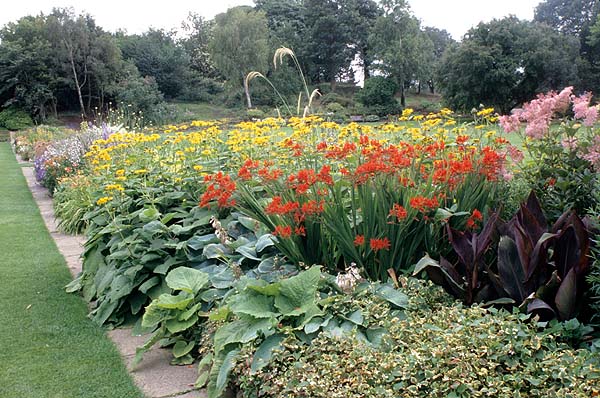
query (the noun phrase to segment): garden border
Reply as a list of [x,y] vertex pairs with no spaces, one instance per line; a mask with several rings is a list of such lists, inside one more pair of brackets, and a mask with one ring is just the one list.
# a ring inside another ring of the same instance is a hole
[[[143,361],[133,369],[131,365],[136,352],[136,348],[144,344],[148,336],[133,336],[130,328],[122,328],[109,331],[106,333],[117,347],[128,370],[135,383],[147,398],[203,398],[207,396],[205,391],[195,388],[194,384],[197,377],[196,365],[180,366],[169,365],[172,355],[169,350],[154,347],[145,353]],[[67,235],[59,232],[55,218],[52,200],[47,189],[39,185],[36,180],[34,168],[15,154],[17,161],[21,166],[22,172],[50,235],[54,240],[60,253],[62,254],[73,277],[81,272],[82,264],[81,258],[85,237],[81,235]]]

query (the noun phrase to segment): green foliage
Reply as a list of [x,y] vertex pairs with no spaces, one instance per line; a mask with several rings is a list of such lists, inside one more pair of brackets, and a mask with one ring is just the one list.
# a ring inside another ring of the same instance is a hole
[[[421,305],[405,312],[404,318],[383,317],[382,324],[389,324],[389,332],[380,347],[373,347],[357,338],[339,337],[324,333],[307,345],[290,338],[283,341],[279,350],[275,351],[268,366],[258,372],[252,372],[249,366],[250,355],[242,356],[235,371],[240,382],[242,397],[310,396],[315,397],[375,397],[388,398],[402,396],[417,398],[435,396],[453,397],[492,396],[507,398],[517,396],[590,396],[597,392],[600,363],[596,355],[587,350],[575,350],[556,340],[557,334],[551,330],[538,335],[535,323],[528,322],[527,316],[492,309],[486,310],[478,307],[464,308],[459,304],[439,306],[439,302],[432,305]],[[416,301],[431,291],[430,287],[421,286],[410,301]]]
[[215,26],[209,46],[210,52],[216,66],[235,90],[238,91],[243,87],[246,95],[247,107],[252,109],[252,106],[246,81],[246,75],[252,71],[266,72],[268,61],[268,30],[266,17],[264,13],[251,10],[247,7],[237,7],[229,9],[226,13],[215,16]]
[[213,339],[212,368],[203,368],[202,381],[207,381],[209,397],[220,397],[229,383],[229,376],[243,350],[254,351],[250,365],[251,372],[255,374],[268,365],[275,352],[282,348],[281,344],[287,337],[292,336],[296,339],[307,342],[318,337],[321,331],[338,336],[342,336],[352,332],[367,344],[376,346],[380,344],[386,331],[378,322],[385,314],[390,312],[390,307],[404,309],[408,303],[407,296],[388,285],[373,284],[367,283],[358,287],[352,296],[340,295],[338,287],[331,276],[321,274],[320,268],[315,266],[292,277],[269,284],[259,280],[242,280],[237,288],[237,293],[225,299],[226,307],[222,307],[210,316],[215,320],[225,320],[225,324],[219,324]]
[[0,112],[0,128],[5,128],[12,131],[21,130],[25,129],[33,125],[33,121],[28,113],[20,109],[11,107],[5,109]]
[[179,96],[183,91],[188,83],[188,77],[190,73],[190,58],[181,46],[177,45],[174,34],[161,30],[151,29],[143,34],[119,37],[119,45],[124,59],[133,62],[141,75],[145,78],[151,77],[156,83],[158,89],[166,98],[171,99]]
[[261,119],[265,117],[265,112],[259,109],[254,108],[252,109],[248,109],[246,112],[246,114],[247,118],[251,120],[256,119]]
[[391,80],[378,76],[370,78],[365,81],[364,86],[355,96],[356,101],[363,105],[365,113],[374,114],[382,116],[399,113],[400,108],[395,98],[395,94],[398,86]]
[[568,86],[577,80],[577,70],[578,46],[575,39],[556,33],[549,27],[511,17],[480,24],[469,31],[462,42],[447,51],[440,69],[440,84],[445,101],[453,108],[467,111],[478,107],[481,103],[500,109],[504,114],[514,107],[534,97],[536,93]]

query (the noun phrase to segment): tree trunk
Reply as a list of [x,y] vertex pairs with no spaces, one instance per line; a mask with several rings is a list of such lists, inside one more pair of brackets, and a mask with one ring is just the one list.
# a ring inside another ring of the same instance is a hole
[[404,83],[402,83],[401,86],[401,104],[402,108],[405,108],[406,106],[406,101],[405,94]]
[[247,79],[242,75],[244,90],[246,98],[247,106],[248,110],[252,108],[252,103]]
[[430,92],[431,94],[435,94],[435,88],[433,80],[429,80],[428,84],[429,86]]
[[73,51],[70,45],[66,44],[68,49],[70,61],[74,79],[75,84],[78,96],[78,98],[83,118],[86,118],[86,114],[82,96],[81,89],[75,66]]
[[420,95],[421,93],[421,81],[419,80],[417,88],[417,94]]

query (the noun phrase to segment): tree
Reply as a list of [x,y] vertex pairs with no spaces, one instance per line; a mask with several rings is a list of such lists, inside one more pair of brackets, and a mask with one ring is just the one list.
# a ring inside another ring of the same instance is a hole
[[331,82],[333,88],[338,77],[349,69],[352,58],[352,51],[348,44],[350,40],[350,27],[340,22],[339,17],[342,13],[341,0],[304,0],[304,21],[306,25],[306,36],[302,55],[308,59],[309,65],[308,73],[313,82]]
[[468,110],[481,104],[493,106],[505,113],[514,107],[534,97],[536,93],[564,87],[577,82],[577,74],[578,44],[576,39],[556,33],[549,27],[536,23],[520,20],[513,16],[487,23],[481,23],[466,34],[462,43],[453,46],[446,52],[440,70],[440,83],[444,98],[450,106],[462,110]]
[[406,105],[404,89],[406,82],[418,77],[420,68],[425,64],[422,55],[431,51],[431,41],[421,32],[418,21],[412,14],[407,4],[403,1],[382,1],[385,14],[377,19],[369,40],[376,62],[373,66],[385,75],[393,79],[400,91],[402,107]]
[[428,64],[431,67],[427,70],[428,74],[426,80],[431,94],[435,94],[436,85],[436,81],[435,77],[438,73],[439,68],[444,54],[447,48],[456,42],[451,36],[449,32],[433,27],[425,27],[423,31],[432,43],[432,49],[431,58]]
[[132,61],[143,76],[152,76],[156,81],[161,92],[168,98],[175,98],[180,94],[188,81],[190,68],[190,60],[184,49],[176,44],[174,32],[168,32],[161,30],[151,29],[142,35],[120,36],[119,43],[124,59]]
[[349,45],[359,60],[364,73],[364,78],[367,79],[371,76],[370,69],[373,58],[368,40],[376,20],[383,14],[383,11],[374,0],[347,0],[342,3],[342,13],[341,18],[344,24],[349,27]]
[[181,45],[186,52],[190,60],[190,68],[204,77],[214,78],[219,74],[211,57],[209,50],[209,45],[212,35],[214,25],[214,21],[204,19],[202,16],[195,13],[190,13],[186,21],[183,22],[182,27],[187,34],[185,38],[180,41]]
[[581,58],[578,63],[580,82],[579,90],[600,91],[600,43],[591,39],[592,29],[600,14],[600,1],[596,0],[547,0],[536,6],[534,20],[549,26],[558,32],[575,37],[579,40]]
[[56,114],[57,102],[56,90],[61,83],[58,68],[58,62],[53,51],[53,47],[47,36],[45,16],[27,16],[14,23],[7,24],[0,32],[0,106],[9,106],[13,105],[24,109],[32,115],[44,120],[48,113]]
[[225,77],[229,83],[235,86],[242,85],[245,93],[247,107],[252,109],[252,103],[246,78],[247,74],[252,71],[257,71],[265,73],[268,67],[269,49],[269,40],[267,22],[264,12],[255,11],[248,7],[242,7],[229,8],[226,13],[219,14],[215,18],[215,26],[213,36],[209,44],[209,49],[216,66]]

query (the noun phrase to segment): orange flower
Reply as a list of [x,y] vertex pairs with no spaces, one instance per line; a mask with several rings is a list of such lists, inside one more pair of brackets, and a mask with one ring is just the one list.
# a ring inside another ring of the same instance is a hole
[[388,250],[390,249],[391,245],[390,240],[386,237],[382,239],[378,239],[372,238],[370,240],[370,246],[373,251],[376,252],[383,249]]
[[354,245],[357,246],[362,246],[364,244],[365,240],[364,235],[356,235],[356,237],[354,241]]
[[389,213],[388,217],[393,217],[397,218],[398,221],[405,219],[407,217],[407,213],[406,209],[402,206],[398,204],[394,204],[392,208]]
[[292,234],[292,231],[291,226],[279,226],[279,225],[275,227],[275,231],[273,231],[273,236],[278,236],[282,238],[290,238]]

